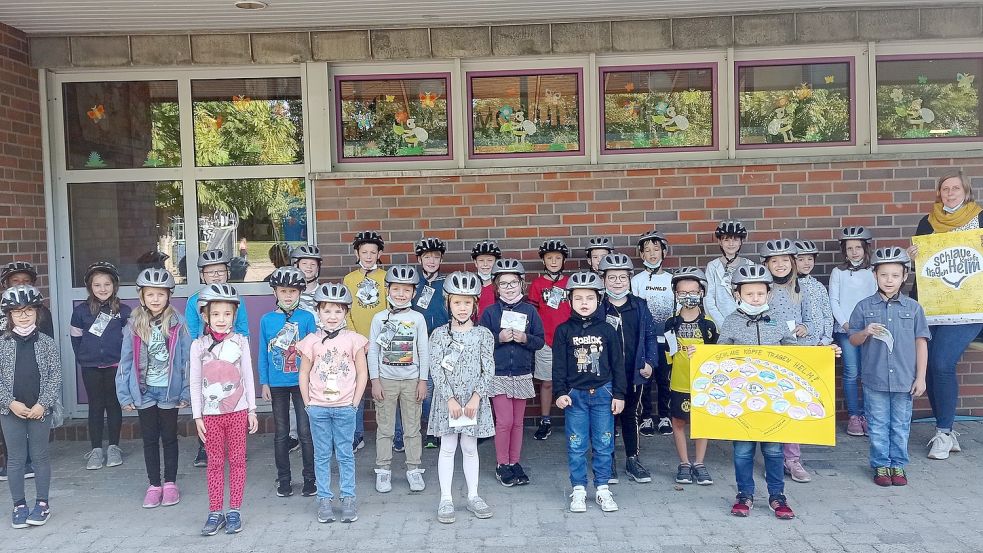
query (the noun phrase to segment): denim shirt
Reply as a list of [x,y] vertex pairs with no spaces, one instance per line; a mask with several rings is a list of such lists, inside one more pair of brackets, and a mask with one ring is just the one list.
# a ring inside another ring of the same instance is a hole
[[861,346],[861,365],[863,369],[863,386],[873,391],[890,392],[909,392],[916,376],[915,339],[920,338],[930,339],[931,335],[923,309],[916,301],[902,294],[889,300],[885,300],[878,292],[858,302],[850,318],[849,327],[850,335],[863,331],[870,323],[878,323],[884,325],[894,337],[893,351],[889,351],[886,342],[870,336]]

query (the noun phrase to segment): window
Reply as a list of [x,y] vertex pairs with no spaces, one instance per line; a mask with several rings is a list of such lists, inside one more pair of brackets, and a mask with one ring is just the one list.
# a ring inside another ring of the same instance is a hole
[[197,166],[242,166],[298,164],[304,161],[301,78],[280,78],[197,80],[192,81],[194,124],[195,160]]
[[980,137],[980,83],[975,80],[977,75],[983,74],[983,57],[957,57],[951,58],[920,56],[890,56],[876,61],[876,77],[877,127],[878,140],[887,142],[942,141],[970,140]]
[[197,182],[197,208],[199,240],[199,251],[223,249],[232,261],[230,265],[230,282],[262,282],[278,265],[279,245],[286,241],[293,247],[307,242],[307,204],[304,178],[274,178],[270,179],[238,179]]
[[511,72],[468,72],[469,114],[469,138],[470,158],[505,156],[568,155],[584,154],[584,146],[581,130],[583,123],[583,73],[581,69],[561,69]]
[[402,160],[451,159],[449,77],[448,72],[429,75],[409,75],[393,78],[340,76],[335,78],[338,156],[339,161],[380,160],[395,158]]
[[186,282],[186,247],[183,212],[183,197],[181,183],[177,181],[159,182],[124,182],[72,183],[68,185],[68,205],[73,283],[74,287],[84,287],[83,278],[86,268],[95,261],[108,260],[118,265],[122,285],[133,285],[140,270],[151,267],[165,268],[174,274],[177,283]]
[[854,145],[854,104],[852,78],[853,58],[828,58],[813,61],[789,60],[766,62],[737,62],[738,148],[773,148],[780,145]]
[[602,117],[602,153],[654,152],[672,149],[681,150],[715,150],[716,137],[715,104],[715,64],[656,68],[614,68],[602,69],[600,74],[603,106]]
[[63,89],[66,166],[69,170],[84,169],[159,167],[175,167],[181,164],[178,91],[176,81],[138,81],[110,82],[101,81],[65,83]]

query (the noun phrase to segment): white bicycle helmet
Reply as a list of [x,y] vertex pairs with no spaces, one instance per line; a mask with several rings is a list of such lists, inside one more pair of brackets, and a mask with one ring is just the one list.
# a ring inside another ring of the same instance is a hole
[[444,291],[445,295],[454,294],[452,295],[471,296],[476,297],[480,296],[481,290],[481,281],[474,273],[458,271],[450,274],[444,281]]
[[525,274],[525,269],[521,262],[516,259],[508,258],[496,260],[491,273],[493,277],[496,277],[503,274],[514,274],[522,278]]
[[589,238],[588,244],[585,248],[585,255],[589,258],[593,249],[604,249],[610,252],[614,251],[613,241],[608,236],[597,236]]
[[204,308],[209,302],[227,302],[239,305],[241,301],[239,297],[238,293],[234,287],[228,284],[214,284],[208,285],[199,293],[198,300],[198,305],[199,309]]
[[571,275],[565,287],[567,291],[571,291],[578,289],[584,289],[593,290],[597,292],[601,292],[605,289],[600,277],[595,272],[581,271]]
[[763,265],[753,264],[744,264],[736,270],[732,277],[732,285],[736,290],[741,284],[762,283],[770,286],[774,281],[773,277],[769,271]]
[[851,240],[851,239],[856,240],[869,241],[873,239],[873,236],[871,231],[863,226],[850,226],[842,228],[839,238],[840,241]]
[[808,240],[802,240],[800,241],[795,241],[794,244],[795,248],[798,250],[798,254],[805,254],[818,255],[820,252],[818,247],[816,243],[812,241]]
[[415,286],[419,284],[420,279],[419,274],[415,267],[408,265],[395,265],[388,269],[384,280],[387,285],[394,284],[406,284]]
[[167,270],[160,268],[148,268],[141,271],[137,277],[135,283],[138,288],[150,287],[161,288],[165,288],[173,291],[176,285],[173,275]]
[[631,272],[634,270],[633,262],[627,255],[619,253],[614,253],[603,256],[598,266],[598,270],[603,273],[609,270],[625,270]]
[[905,249],[894,246],[895,247],[878,248],[873,254],[871,262],[871,266],[875,267],[882,264],[895,263],[902,264],[907,270],[911,264],[911,259]]
[[293,249],[290,255],[291,263],[295,263],[302,259],[312,259],[317,261],[320,263],[322,260],[321,253],[319,247],[315,245],[302,245]]
[[789,255],[793,256],[799,253],[792,241],[785,239],[778,239],[776,240],[770,240],[761,245],[758,252],[763,261],[779,255]]
[[353,297],[349,290],[345,285],[338,283],[326,283],[316,287],[313,297],[314,301],[319,304],[323,302],[342,304],[350,306],[353,302]]
[[223,264],[228,265],[230,260],[223,249],[213,249],[201,252],[198,259],[197,266],[200,270],[209,265]]

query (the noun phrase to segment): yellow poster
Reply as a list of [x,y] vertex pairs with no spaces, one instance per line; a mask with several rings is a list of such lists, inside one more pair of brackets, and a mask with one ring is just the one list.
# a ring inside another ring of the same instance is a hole
[[698,345],[692,359],[691,384],[691,432],[693,438],[811,444],[835,446],[835,396],[834,351],[828,347],[725,345]]
[[983,229],[965,231],[940,233],[913,237],[913,242],[918,248],[915,264],[919,303],[923,306],[929,324],[958,324],[983,322]]

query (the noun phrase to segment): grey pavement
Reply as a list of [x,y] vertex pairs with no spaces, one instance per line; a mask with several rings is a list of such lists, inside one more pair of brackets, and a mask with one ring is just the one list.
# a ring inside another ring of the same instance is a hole
[[[642,460],[653,473],[653,482],[645,485],[625,481],[612,488],[621,511],[605,514],[590,500],[587,514],[567,513],[568,478],[562,428],[544,442],[533,441],[531,427],[526,430],[522,463],[533,481],[528,487],[503,488],[494,478],[494,446],[491,440],[479,446],[481,465],[479,492],[495,511],[493,519],[476,520],[465,510],[466,490],[459,460],[454,482],[457,522],[447,526],[434,519],[439,496],[436,466],[437,450],[424,450],[427,491],[410,493],[400,466],[394,464],[393,492],[379,495],[374,489],[372,439],[356,456],[359,520],[351,524],[316,522],[314,500],[299,496],[300,454],[292,454],[296,496],[281,499],[275,495],[272,434],[250,436],[247,487],[242,511],[244,526],[242,534],[203,537],[198,534],[208,512],[204,470],[190,466],[197,442],[191,437],[182,438],[178,483],[183,493],[180,505],[141,509],[146,483],[141,441],[124,441],[125,464],[90,472],[84,469],[85,442],[53,442],[54,474],[51,495],[52,517],[46,526],[16,531],[0,520],[0,541],[5,551],[178,552],[213,551],[246,552],[332,550],[367,552],[464,551],[633,551],[682,553],[749,552],[983,552],[983,527],[977,518],[983,507],[980,455],[983,450],[983,423],[958,423],[963,450],[946,461],[928,461],[924,445],[934,432],[931,424],[913,424],[908,487],[882,488],[873,485],[867,463],[867,440],[839,434],[837,448],[803,446],[803,457],[814,478],[808,485],[787,481],[786,492],[797,517],[790,521],[778,521],[767,507],[760,454],[756,463],[757,501],[749,519],[739,519],[728,514],[735,494],[730,442],[712,442],[706,463],[716,481],[713,486],[677,485],[673,482],[677,461],[670,437],[641,437]],[[7,496],[6,483],[0,483],[0,493]],[[33,495],[33,485],[28,481],[26,494]]]

